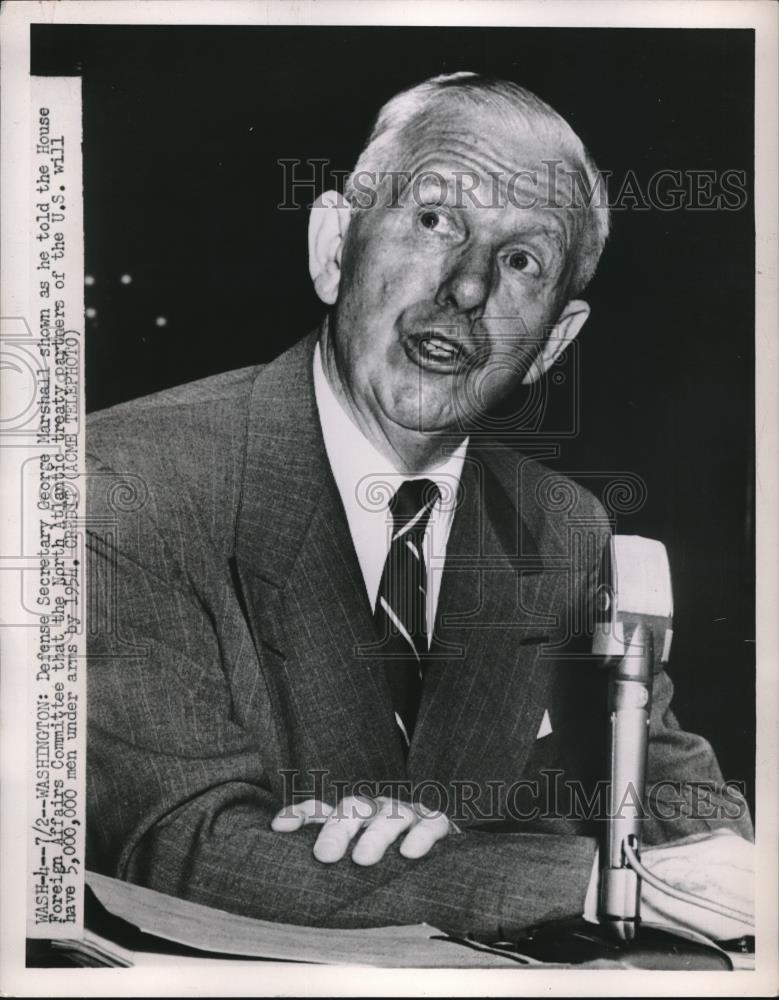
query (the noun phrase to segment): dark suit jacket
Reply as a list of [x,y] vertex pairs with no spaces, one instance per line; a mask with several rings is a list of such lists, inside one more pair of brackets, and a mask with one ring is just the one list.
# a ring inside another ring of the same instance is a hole
[[[88,864],[99,871],[227,910],[287,922],[347,926],[426,921],[450,931],[502,936],[537,921],[580,913],[595,851],[594,829],[577,807],[567,819],[553,786],[603,777],[603,683],[586,662],[561,658],[562,644],[584,630],[587,600],[609,527],[602,508],[587,491],[527,458],[500,447],[470,447],[447,555],[434,646],[408,761],[401,750],[382,664],[369,649],[376,639],[359,567],[321,438],[311,378],[313,336],[266,366],[222,375],[94,414],[88,427],[91,627],[89,655]],[[423,781],[421,800],[455,814],[462,828],[414,863],[391,848],[380,864],[362,869],[349,859],[323,866],[310,854],[317,827],[282,836],[269,830],[270,819],[290,796],[294,789],[333,801],[360,782]],[[663,672],[655,682],[649,779],[721,782],[716,762],[706,742],[681,731],[669,708],[672,684]],[[670,839],[729,820],[679,816],[646,824],[648,841]],[[738,805],[715,792],[715,801],[736,813]],[[546,712],[553,732],[537,739]],[[735,826],[749,833],[748,816]]]

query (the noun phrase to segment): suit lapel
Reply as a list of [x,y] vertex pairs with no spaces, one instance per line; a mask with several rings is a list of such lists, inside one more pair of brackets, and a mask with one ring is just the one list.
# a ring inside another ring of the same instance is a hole
[[536,736],[545,711],[549,671],[538,655],[543,642],[554,636],[560,624],[559,609],[566,596],[566,574],[543,560],[538,543],[517,511],[522,507],[512,489],[519,477],[513,477],[508,488],[493,471],[490,455],[473,448],[463,473],[461,500],[449,542],[431,659],[426,670],[425,689],[409,758],[409,770],[416,779],[434,779],[446,785],[452,781],[503,781],[505,786],[518,778]]
[[315,340],[313,334],[261,371],[255,383],[250,410],[246,464],[237,530],[236,564],[254,640],[263,664],[279,727],[279,737],[286,766],[327,773],[326,781],[350,783],[362,779],[399,778],[404,768],[382,665],[359,656],[358,648],[375,641],[371,613],[340,498],[327,461],[313,392],[312,369]]

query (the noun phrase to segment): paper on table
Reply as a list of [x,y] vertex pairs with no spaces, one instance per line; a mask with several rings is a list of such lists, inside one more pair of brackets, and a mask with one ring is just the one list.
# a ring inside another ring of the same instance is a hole
[[[357,929],[325,929],[269,922],[235,915],[89,872],[85,880],[104,910],[102,925],[88,928],[80,942],[57,942],[58,950],[68,950],[93,964],[156,966],[198,963],[217,965],[242,959],[400,968],[571,968],[560,963],[542,963],[523,955],[511,955],[450,939],[435,928],[425,924]],[[576,964],[575,968],[630,968],[630,955],[622,961],[605,959]],[[737,968],[750,968],[753,957],[730,956]],[[661,957],[657,968],[667,968]]]
[[87,871],[86,881],[106,910],[148,934],[206,952],[245,957],[317,963],[374,965],[390,967],[422,967],[517,968],[519,964],[538,964],[528,959],[511,957],[458,944],[433,927],[425,924],[356,929],[325,929],[258,920],[218,910]]

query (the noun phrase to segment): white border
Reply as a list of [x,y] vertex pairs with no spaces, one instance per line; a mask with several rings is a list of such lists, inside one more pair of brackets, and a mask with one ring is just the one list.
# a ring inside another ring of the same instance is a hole
[[[0,991],[6,995],[94,996],[189,995],[521,995],[525,994],[572,995],[773,996],[777,989],[777,868],[779,813],[777,786],[779,710],[777,607],[779,558],[777,464],[779,451],[777,373],[777,177],[779,173],[777,138],[777,43],[779,7],[770,0],[689,0],[685,2],[621,0],[582,3],[575,0],[418,0],[413,5],[405,0],[343,0],[179,2],[111,0],[26,2],[7,0],[0,15],[3,48],[0,82],[2,89],[2,315],[25,315],[27,299],[27,257],[15,252],[27,201],[13,198],[30,176],[25,154],[30,118],[22,80],[29,74],[29,23],[159,24],[504,25],[522,26],[754,28],[756,32],[756,153],[757,285],[756,312],[758,629],[757,736],[758,941],[757,972],[707,973],[499,970],[446,972],[295,967],[273,963],[231,963],[227,976],[224,968],[133,970],[24,970],[24,927],[17,901],[24,898],[24,866],[15,865],[18,848],[24,844],[23,811],[8,807],[24,793],[13,763],[25,721],[25,693],[9,684],[7,670],[0,677],[0,759],[3,807],[0,813],[0,857],[2,976]],[[14,528],[0,520],[4,534]]]

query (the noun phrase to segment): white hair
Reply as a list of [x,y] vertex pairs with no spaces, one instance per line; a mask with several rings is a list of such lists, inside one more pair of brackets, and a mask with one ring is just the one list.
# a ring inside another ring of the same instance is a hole
[[575,251],[576,259],[571,277],[572,292],[577,295],[593,277],[609,232],[609,215],[605,182],[587,149],[568,123],[551,107],[531,92],[510,81],[487,78],[471,72],[459,72],[433,77],[392,97],[379,111],[367,141],[345,186],[345,196],[355,205],[355,180],[362,176],[376,177],[387,170],[402,143],[403,134],[419,126],[443,101],[454,99],[494,111],[510,120],[519,121],[536,136],[559,151],[565,162],[571,179],[571,206],[586,213]]

